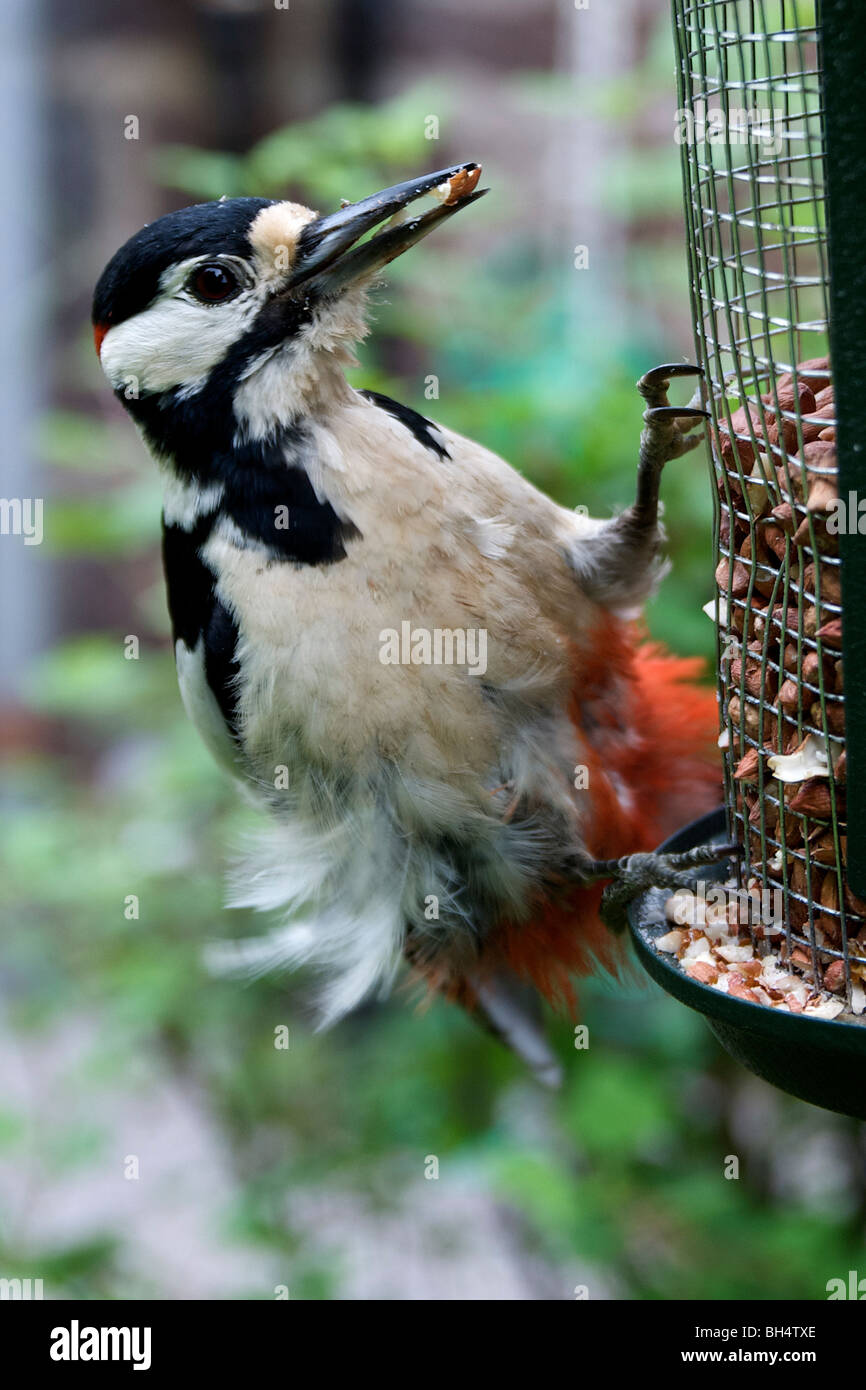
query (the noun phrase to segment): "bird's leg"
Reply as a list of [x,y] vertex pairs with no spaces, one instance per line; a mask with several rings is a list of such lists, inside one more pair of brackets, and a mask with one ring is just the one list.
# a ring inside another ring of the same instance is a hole
[[610,879],[602,898],[600,913],[603,921],[615,932],[621,932],[627,925],[627,909],[630,902],[651,887],[680,888],[694,888],[700,880],[696,870],[714,864],[727,857],[741,853],[740,847],[732,844],[705,844],[684,852],[652,853],[635,853],[615,860],[586,860],[580,866],[581,877],[587,882]]
[[635,502],[626,514],[643,528],[655,528],[658,520],[658,505],[661,474],[666,463],[694,449],[700,441],[700,436],[689,433],[699,421],[709,417],[703,408],[691,406],[679,407],[669,405],[667,394],[671,378],[690,375],[703,377],[703,369],[691,364],[675,363],[662,365],[647,372],[637,383],[637,388],[647,404],[641,437]]
[[582,534],[570,557],[586,594],[597,602],[623,611],[641,605],[652,591],[662,571],[660,557],[664,537],[659,522],[659,493],[661,476],[665,463],[695,448],[701,437],[687,433],[708,413],[695,406],[676,407],[669,404],[667,394],[671,378],[689,375],[703,377],[702,368],[685,363],[661,365],[645,374],[636,385],[647,404],[641,437],[635,500],[624,511],[589,534]]

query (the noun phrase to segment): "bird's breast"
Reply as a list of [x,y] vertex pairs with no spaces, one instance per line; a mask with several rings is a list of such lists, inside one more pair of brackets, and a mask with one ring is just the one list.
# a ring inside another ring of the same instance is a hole
[[214,531],[201,551],[204,564],[217,576],[216,596],[238,624],[238,720],[245,751],[260,778],[266,776],[283,743],[299,735],[312,760],[341,763],[346,770],[368,766],[372,758],[385,758],[441,776],[462,768],[469,779],[495,757],[497,711],[487,696],[489,634],[484,624],[457,593],[443,585],[430,589],[419,569],[407,570],[395,556],[356,541],[340,565],[317,567],[284,564],[220,531]]

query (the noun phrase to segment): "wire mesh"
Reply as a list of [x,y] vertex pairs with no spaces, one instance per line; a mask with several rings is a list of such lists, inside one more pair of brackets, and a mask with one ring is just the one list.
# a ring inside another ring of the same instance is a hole
[[[820,46],[813,0],[673,0],[689,266],[697,357],[706,374],[714,484],[714,540],[719,704],[727,805],[731,834],[744,848],[740,887],[780,894],[786,958],[797,963],[815,983],[845,994],[849,1010],[866,977],[866,905],[846,883],[845,709],[841,649],[841,605],[834,388],[828,353],[829,284]],[[760,920],[749,927],[755,939],[765,934]]]

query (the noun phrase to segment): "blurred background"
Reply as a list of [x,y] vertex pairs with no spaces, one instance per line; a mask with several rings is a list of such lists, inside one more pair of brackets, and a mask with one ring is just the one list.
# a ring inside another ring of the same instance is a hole
[[[420,1013],[411,990],[362,1011],[326,1036],[311,1031],[303,980],[211,981],[200,963],[204,941],[253,926],[221,909],[225,866],[246,818],[184,717],[176,690],[158,553],[160,495],[153,469],[99,372],[89,335],[89,294],[106,259],[146,220],[188,202],[241,193],[296,197],[321,210],[455,160],[483,160],[490,197],[393,266],[355,377],[492,446],[562,502],[603,514],[630,500],[641,419],[634,381],[651,364],[691,355],[668,0],[368,0],[156,0],[120,7],[107,0],[5,0],[0,20],[4,350],[0,385],[5,497],[44,498],[44,542],[0,536],[3,612],[0,744],[4,761],[0,965],[0,1276],[42,1278],[46,1297],[401,1299],[570,1299],[581,1286],[595,1299],[823,1297],[826,1281],[857,1265],[866,1214],[860,1127],[772,1092],[723,1056],[700,1020],[638,978],[581,990],[591,1047],[575,1051],[570,1023],[553,1024],[568,1080],[560,1096],[540,1092],[511,1058],[444,1003]],[[711,656],[710,488],[700,452],[667,469],[664,488],[674,567],[650,613],[651,630],[681,652]]]

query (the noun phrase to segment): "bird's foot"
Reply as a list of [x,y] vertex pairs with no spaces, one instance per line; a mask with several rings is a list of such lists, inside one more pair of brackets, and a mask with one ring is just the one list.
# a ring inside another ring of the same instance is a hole
[[666,463],[694,449],[700,441],[700,435],[690,433],[699,422],[708,418],[708,412],[698,405],[670,406],[667,394],[671,379],[689,375],[703,378],[703,369],[687,362],[660,365],[646,373],[637,383],[637,388],[647,404],[640,444],[637,493],[634,510],[636,515],[653,524],[656,516],[661,473]]
[[[690,363],[674,363],[659,366],[650,370],[637,382],[637,388],[648,405],[644,413],[645,429],[644,434],[648,436],[648,445],[656,455],[660,465],[696,447],[701,438],[690,433],[699,422],[709,418],[709,414],[702,406],[690,404],[683,407],[669,405],[667,394],[672,378],[684,376],[696,376],[702,379],[704,375],[702,368]],[[700,386],[695,396],[700,400]]]
[[582,870],[589,881],[607,878],[611,880],[604,890],[600,908],[601,918],[613,932],[622,932],[627,925],[627,910],[630,903],[643,892],[653,887],[694,889],[700,880],[699,869],[740,853],[739,847],[731,844],[707,844],[682,852],[651,852],[635,853],[616,860],[591,861]]

